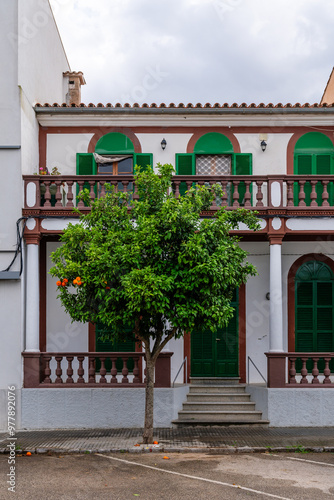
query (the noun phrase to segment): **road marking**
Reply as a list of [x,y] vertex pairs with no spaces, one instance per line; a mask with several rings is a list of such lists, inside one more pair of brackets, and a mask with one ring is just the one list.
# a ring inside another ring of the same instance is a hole
[[[334,467],[334,464],[331,464],[317,461],[304,459],[295,457],[285,457],[282,459],[287,459],[292,460],[304,462],[315,464],[328,466],[330,467]],[[270,455],[278,457],[280,455],[274,454]],[[265,455],[267,455],[266,453]]]
[[138,466],[170,474],[177,475],[183,477],[202,481],[221,485],[250,492],[281,500],[292,500],[292,499],[275,495],[258,490],[253,489],[233,484],[205,478],[181,473],[172,471],[135,462],[130,461],[123,459],[108,456],[98,453],[95,454],[95,455],[112,460],[118,461],[124,463]]

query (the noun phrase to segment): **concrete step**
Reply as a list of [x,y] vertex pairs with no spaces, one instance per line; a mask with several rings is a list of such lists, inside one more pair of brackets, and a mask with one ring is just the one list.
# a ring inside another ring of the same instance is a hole
[[240,377],[190,377],[190,384],[199,385],[228,385],[239,384]]
[[235,426],[252,427],[268,427],[270,422],[267,420],[253,420],[249,421],[245,420],[239,421],[219,421],[213,422],[205,420],[189,420],[183,419],[185,420],[176,420],[172,421],[173,427],[191,427],[198,426],[202,427],[207,426],[222,426],[231,427]]
[[213,426],[218,422],[240,423],[245,422],[260,421],[263,414],[259,411],[193,411],[189,411],[181,410],[178,414],[178,420],[181,421],[204,422],[210,422]]
[[250,401],[250,394],[244,393],[222,393],[219,392],[215,393],[188,393],[187,398],[188,402],[222,402],[222,403],[227,402],[246,402]]
[[201,393],[205,392],[206,394],[213,393],[226,393],[224,394],[230,393],[234,394],[235,393],[245,393],[245,389],[246,385],[245,384],[231,385],[206,385],[208,386],[190,384],[189,387],[189,394],[200,393]]
[[255,403],[249,402],[212,402],[214,403],[206,402],[199,402],[195,403],[186,401],[188,402],[183,403],[183,410],[185,411],[208,412],[206,411],[213,412],[217,412],[224,411],[222,412],[246,411],[248,412],[255,411]]

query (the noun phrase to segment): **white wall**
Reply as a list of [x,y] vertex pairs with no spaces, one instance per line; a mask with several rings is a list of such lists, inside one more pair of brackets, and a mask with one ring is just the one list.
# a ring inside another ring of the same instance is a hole
[[86,153],[88,150],[88,146],[93,134],[85,133],[87,134],[48,134],[47,139],[47,166],[50,172],[54,166],[57,166],[62,175],[76,175],[76,153]]
[[77,322],[72,322],[70,316],[66,313],[57,296],[58,294],[56,283],[57,279],[52,277],[48,272],[52,266],[50,255],[51,252],[55,251],[59,244],[55,242],[49,242],[47,245],[47,329],[47,350],[51,352],[70,352],[74,351],[81,352],[88,352],[88,325]]
[[287,146],[292,135],[291,133],[276,133],[270,134],[270,131],[267,136],[267,147],[264,153],[260,146],[260,135],[251,133],[243,134],[236,134],[236,138],[238,139],[242,153],[252,153],[253,157],[253,175],[260,175],[286,174]]
[[64,86],[62,73],[71,70],[59,35],[59,34],[48,0],[19,0],[19,67],[18,82],[31,104],[38,102],[43,103],[47,102],[52,103],[56,102],[60,103],[65,102]]
[[[193,134],[185,133],[180,134],[166,133],[139,133],[137,136],[141,144],[143,153],[152,153],[153,157],[154,167],[158,163],[164,164],[171,163],[175,168],[175,153],[187,153],[186,149],[189,141]],[[161,142],[164,137],[167,143],[166,148],[163,152],[161,146]]]

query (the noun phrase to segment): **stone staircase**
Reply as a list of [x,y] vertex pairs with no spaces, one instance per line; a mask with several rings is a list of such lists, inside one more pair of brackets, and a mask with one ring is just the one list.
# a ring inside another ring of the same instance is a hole
[[190,378],[190,385],[187,399],[178,415],[178,419],[171,422],[175,425],[180,426],[198,425],[205,426],[209,425],[222,426],[237,425],[268,426],[269,421],[262,419],[262,413],[255,410],[255,403],[250,401],[250,395],[245,392],[246,384],[239,384],[239,378]]

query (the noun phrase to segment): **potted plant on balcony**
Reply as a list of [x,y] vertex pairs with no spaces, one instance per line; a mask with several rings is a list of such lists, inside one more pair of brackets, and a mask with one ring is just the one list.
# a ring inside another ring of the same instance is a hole
[[[39,171],[34,175],[50,175],[54,176],[61,175],[59,171],[57,166],[53,167],[50,173],[47,167],[39,167]],[[51,205],[54,206],[56,201],[55,197],[57,189],[57,188],[56,184],[52,183],[51,182],[49,189],[51,196]],[[46,185],[42,182],[41,184],[40,182],[41,205],[43,206],[45,202]]]

